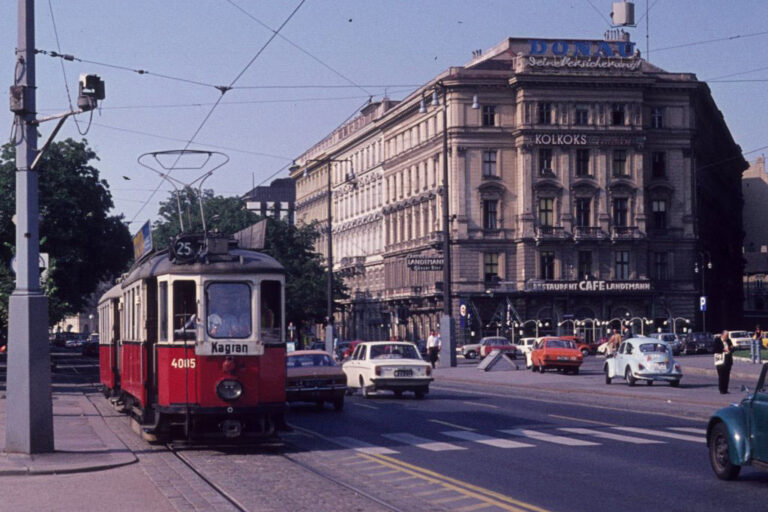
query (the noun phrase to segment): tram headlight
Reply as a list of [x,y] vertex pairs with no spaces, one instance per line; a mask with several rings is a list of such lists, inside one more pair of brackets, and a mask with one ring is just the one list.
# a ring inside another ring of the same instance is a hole
[[243,387],[239,381],[232,379],[224,379],[218,383],[216,388],[217,394],[220,398],[226,401],[233,401],[239,399],[243,392]]

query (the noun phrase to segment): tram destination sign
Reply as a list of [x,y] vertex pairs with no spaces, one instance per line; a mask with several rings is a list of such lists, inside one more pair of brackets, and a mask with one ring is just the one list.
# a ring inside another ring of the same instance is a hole
[[526,290],[538,292],[554,292],[552,293],[568,292],[603,293],[610,292],[617,293],[626,292],[649,291],[652,289],[650,281],[616,281],[594,280],[570,281],[537,281],[526,282]]
[[444,259],[443,256],[407,256],[406,263],[410,270],[415,271],[439,271],[443,270]]

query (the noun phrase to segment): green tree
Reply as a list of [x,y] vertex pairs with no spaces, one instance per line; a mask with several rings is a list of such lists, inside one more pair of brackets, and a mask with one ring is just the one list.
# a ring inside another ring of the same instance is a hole
[[[85,140],[78,142],[71,138],[50,145],[39,164],[40,250],[50,256],[48,276],[44,289],[49,298],[49,320],[52,325],[68,314],[80,312],[99,282],[110,279],[124,271],[131,259],[132,247],[130,234],[121,217],[107,215],[114,206],[107,182],[99,178],[99,171],[89,163],[99,160]],[[12,219],[15,209],[15,148],[7,143],[0,154],[0,250],[0,259],[7,268],[15,247],[15,228]],[[8,298],[7,275],[0,273],[0,311],[6,311]],[[7,328],[7,319],[0,314],[0,327]]]
[[[177,203],[177,192],[172,192],[167,200],[160,203],[158,214],[160,219],[153,223],[153,244],[157,250],[167,248],[170,241],[181,232],[179,218],[179,204],[184,225],[184,232],[203,232],[197,191],[187,187],[179,193]],[[239,197],[233,197],[215,196],[213,190],[204,190],[202,201],[208,231],[216,231],[228,234],[232,234],[258,221],[259,217],[245,207],[245,201]]]

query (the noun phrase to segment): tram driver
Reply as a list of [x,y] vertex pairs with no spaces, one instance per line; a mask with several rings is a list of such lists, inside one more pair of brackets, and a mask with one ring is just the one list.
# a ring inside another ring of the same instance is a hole
[[216,338],[244,338],[249,336],[251,332],[250,307],[250,295],[248,286],[234,283],[222,283],[209,286],[209,298],[207,322],[209,335]]

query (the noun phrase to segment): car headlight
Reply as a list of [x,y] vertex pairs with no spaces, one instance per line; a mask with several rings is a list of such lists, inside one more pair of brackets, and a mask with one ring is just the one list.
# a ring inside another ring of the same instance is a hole
[[242,384],[238,381],[233,379],[224,379],[217,384],[216,391],[218,396],[225,401],[233,401],[239,399],[243,392]]

